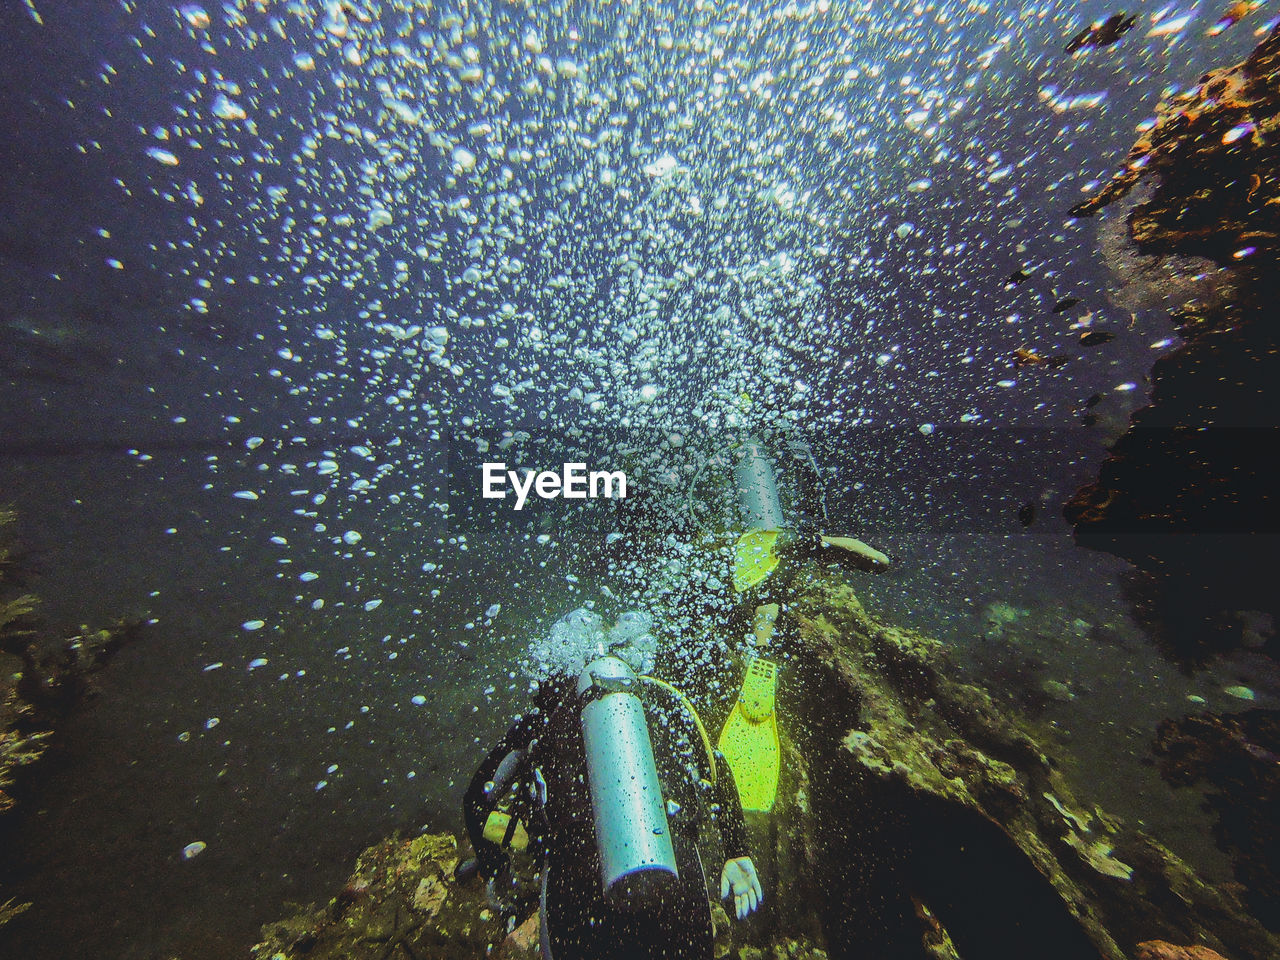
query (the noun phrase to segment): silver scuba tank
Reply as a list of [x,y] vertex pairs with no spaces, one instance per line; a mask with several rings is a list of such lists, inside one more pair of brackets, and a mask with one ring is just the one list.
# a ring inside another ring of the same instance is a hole
[[773,462],[762,444],[754,438],[749,438],[738,451],[738,460],[735,466],[735,481],[738,491],[739,505],[748,530],[782,530],[786,526],[780,501]]
[[678,879],[678,870],[643,705],[637,695],[638,677],[624,661],[607,655],[590,662],[578,679],[578,694],[590,694],[581,714],[587,769],[603,888],[606,898],[617,907],[649,903]]

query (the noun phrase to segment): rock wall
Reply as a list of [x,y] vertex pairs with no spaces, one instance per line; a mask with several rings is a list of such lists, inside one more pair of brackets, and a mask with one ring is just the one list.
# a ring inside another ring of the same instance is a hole
[[1124,226],[1119,238],[1110,225],[1102,232],[1123,298],[1163,302],[1184,344],[1153,367],[1151,404],[1135,414],[1093,483],[1078,491],[1064,511],[1080,544],[1126,557],[1150,578],[1142,590],[1149,620],[1162,625],[1168,650],[1183,662],[1196,663],[1239,642],[1233,611],[1257,610],[1280,614],[1272,573],[1280,560],[1280,515],[1271,468],[1280,433],[1276,384],[1280,382],[1280,330],[1274,309],[1280,289],[1280,26],[1242,63],[1208,73],[1194,89],[1159,104],[1155,126],[1135,143],[1117,175],[1099,193],[1072,209],[1075,216],[1090,216],[1142,186],[1116,215]]
[[[13,512],[0,509],[0,816],[11,815],[16,804],[13,793],[22,769],[38,761],[47,749],[56,721],[88,691],[91,677],[119,647],[136,636],[139,623],[123,620],[97,631],[85,627],[82,634],[68,638],[53,638],[43,635],[34,616],[39,600],[23,590],[7,534],[16,517]],[[0,900],[0,927],[27,909],[31,904]],[[15,828],[11,821],[4,824],[6,829]],[[0,835],[0,850],[5,846]]]
[[936,640],[877,621],[866,613],[848,586],[820,577],[798,607],[804,640],[795,708],[800,711],[797,744],[812,779],[810,862],[819,873],[818,887],[834,895],[821,912],[831,957],[931,956],[930,937],[941,931],[960,957],[1125,958],[1146,941],[1199,944],[1238,959],[1276,956],[1280,942],[1253,919],[1235,893],[1209,886],[1158,841],[1080,798],[1078,785],[1068,784],[1040,744],[981,689],[952,680],[946,653]]

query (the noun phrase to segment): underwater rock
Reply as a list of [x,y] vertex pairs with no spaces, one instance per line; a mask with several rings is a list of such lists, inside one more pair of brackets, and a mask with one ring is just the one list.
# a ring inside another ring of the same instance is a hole
[[511,932],[503,942],[501,951],[502,955],[507,957],[518,956],[538,956],[540,952],[540,926],[538,914],[533,914],[519,926]]
[[487,904],[483,883],[458,884],[453,875],[459,860],[458,841],[449,834],[428,834],[408,839],[393,836],[365,850],[358,858],[352,877],[339,893],[323,907],[305,909],[286,919],[263,927],[263,940],[251,951],[256,960],[281,960],[372,957],[389,955],[447,960],[493,956],[501,945],[503,956],[514,958],[528,955],[528,930],[511,943],[501,916]]
[[1028,613],[1005,602],[993,602],[984,607],[983,616],[986,626],[984,633],[984,639],[993,640],[1005,640],[1006,629]]
[[120,619],[108,627],[94,630],[84,625],[80,634],[53,642],[36,640],[22,645],[23,672],[18,684],[19,694],[43,713],[65,712],[91,691],[91,677],[124,645],[137,639],[143,624],[139,619]]
[[1254,709],[1232,715],[1198,714],[1160,723],[1154,747],[1162,776],[1175,787],[1203,783],[1211,788],[1205,802],[1218,818],[1214,833],[1220,847],[1231,855],[1236,879],[1244,886],[1243,897],[1260,921],[1273,930],[1280,930],[1280,826],[1274,814],[1280,803],[1280,711]]
[[1154,364],[1150,405],[1133,414],[1129,429],[1114,444],[1095,481],[1078,491],[1064,510],[1079,544],[1123,556],[1147,575],[1144,619],[1162,628],[1162,644],[1174,659],[1194,664],[1241,641],[1224,627],[1221,611],[1248,609],[1278,613],[1271,573],[1280,561],[1280,510],[1274,497],[1271,461],[1280,433],[1274,419],[1276,383],[1280,383],[1280,332],[1272,321],[1280,280],[1280,150],[1274,134],[1280,127],[1280,26],[1242,63],[1210,72],[1193,89],[1161,103],[1153,126],[1136,141],[1121,171],[1099,193],[1072,210],[1085,217],[1127,195],[1141,180],[1143,192],[1120,220],[1104,227],[1102,241],[1122,283],[1121,299],[1139,288],[1156,292],[1171,316],[1185,344]]
[[[46,750],[55,724],[89,689],[89,676],[101,668],[113,653],[136,635],[139,622],[121,621],[109,628],[93,631],[85,626],[83,634],[53,642],[43,634],[34,616],[39,600],[27,592],[8,598],[0,597],[0,815],[12,810],[16,803],[9,791],[14,787],[18,769],[36,762]],[[11,547],[7,542],[0,542],[0,589],[17,589],[20,585]],[[0,903],[0,927],[28,908],[30,904]],[[0,509],[0,533],[16,519],[13,512]]]
[[1226,960],[1220,954],[1213,950],[1200,945],[1184,946],[1177,946],[1164,941],[1154,940],[1138,944],[1137,960]]
[[982,676],[985,690],[998,700],[1005,701],[1033,714],[1040,714],[1063,693],[1057,684],[1067,685],[1072,677],[1062,671],[1073,669],[1060,653],[1067,639],[1078,635],[1082,623],[1087,630],[1091,626],[1081,620],[1068,620],[1063,610],[1043,607],[1023,608],[1003,602],[993,602],[984,606],[974,619],[972,628],[981,641],[966,646],[957,652],[957,666],[973,676]]
[[[67,638],[53,639],[43,633],[33,617],[40,601],[28,592],[9,598],[0,597],[0,655],[16,661],[14,669],[6,669],[0,676],[0,694],[8,696],[8,686],[13,684],[13,695],[26,706],[18,711],[29,721],[37,711],[45,715],[65,712],[89,690],[89,677],[98,670],[124,645],[137,637],[143,621],[132,619],[120,619],[109,627],[96,630],[84,625],[80,634]],[[19,577],[9,544],[0,544],[0,589],[18,586]],[[0,530],[14,522],[17,517],[10,511],[0,511]],[[0,731],[7,729],[7,725],[0,725]]]
[[431,917],[437,916],[448,894],[448,889],[441,876],[435,875],[422,878],[414,894],[413,901],[413,908]]
[[1280,155],[1268,136],[1280,123],[1280,28],[1275,28],[1243,63],[1208,72],[1193,89],[1159,103],[1153,125],[1136,140],[1119,172],[1097,194],[1073,207],[1072,215],[1085,218],[1127,195],[1140,180],[1155,175],[1159,181],[1152,197],[1129,216],[1130,237],[1146,252],[1203,256],[1226,265],[1253,258],[1274,261],[1279,250]]
[[825,894],[813,899],[830,956],[938,956],[927,945],[941,929],[954,955],[981,957],[1100,957],[1122,960],[1142,941],[1201,942],[1232,957],[1274,957],[1280,943],[1250,916],[1234,891],[1208,884],[1154,839],[1080,799],[1039,743],[981,689],[955,681],[943,645],[921,634],[880,622],[866,613],[846,584],[818,575],[792,608],[800,624],[801,650],[793,688],[783,690],[780,711],[794,757],[784,768],[784,779],[803,777],[806,810],[790,813],[805,846],[793,876],[778,872],[779,898],[797,881]]
[[1057,680],[1051,679],[1046,679],[1042,684],[1042,691],[1052,700],[1059,702],[1069,702],[1075,700],[1075,694],[1067,684]]
[[[33,730],[34,708],[17,694],[17,680],[22,674],[22,660],[6,648],[26,639],[32,632],[27,622],[36,605],[36,599],[27,593],[0,603],[0,815],[14,807],[14,801],[7,791],[13,787],[17,769],[37,761],[44,751],[50,730]],[[0,587],[15,585],[11,548],[6,542],[0,541]],[[0,927],[29,908],[31,903],[18,903],[10,899],[0,903]],[[13,512],[0,510],[0,529],[10,525],[15,519]]]

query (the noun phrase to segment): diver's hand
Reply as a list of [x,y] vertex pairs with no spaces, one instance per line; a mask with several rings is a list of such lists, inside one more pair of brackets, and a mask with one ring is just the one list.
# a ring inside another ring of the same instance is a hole
[[723,868],[721,878],[721,899],[727,898],[732,894],[738,919],[743,919],[757,908],[763,900],[763,891],[753,863],[750,857],[740,857],[726,861]]
[[485,889],[487,902],[491,908],[504,913],[515,908],[515,879],[508,864],[504,864],[497,875],[487,880]]
[[879,573],[888,570],[892,563],[891,558],[882,552],[855,538],[846,536],[836,536],[823,534],[820,539],[822,545],[834,551],[828,557],[837,562],[865,572]]

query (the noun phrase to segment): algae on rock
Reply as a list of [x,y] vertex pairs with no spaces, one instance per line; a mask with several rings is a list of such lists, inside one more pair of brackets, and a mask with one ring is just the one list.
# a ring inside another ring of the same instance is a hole
[[[487,905],[483,884],[460,885],[453,877],[459,858],[457,839],[447,834],[428,834],[409,839],[393,837],[365,850],[358,859],[353,875],[341,892],[320,909],[304,909],[289,918],[263,927],[263,941],[252,949],[256,960],[279,960],[380,957],[390,955],[447,960],[485,957],[504,943],[508,933],[499,915]],[[507,950],[505,956],[515,957],[521,954]]]
[[961,957],[1129,957],[1139,941],[1201,942],[1231,956],[1261,958],[1277,955],[1280,942],[1253,919],[1234,893],[1208,884],[1155,840],[1081,801],[1034,737],[979,688],[953,680],[942,644],[911,630],[890,626],[867,614],[847,584],[816,574],[793,607],[801,626],[794,691],[783,705],[795,718],[785,724],[811,782],[807,861],[815,873],[806,882],[832,894],[819,909],[830,956],[925,955],[929,930],[940,927]]
[[[26,592],[8,597],[0,596],[0,815],[11,812],[16,803],[10,792],[15,785],[18,769],[35,763],[46,751],[54,723],[87,691],[90,674],[98,670],[118,648],[136,636],[139,622],[122,620],[105,629],[95,630],[85,627],[80,635],[56,640],[43,635],[34,616],[39,600]],[[0,589],[11,593],[20,586],[12,549],[4,534],[16,518],[12,511],[0,509]],[[31,906],[8,901],[0,904],[0,927]]]

